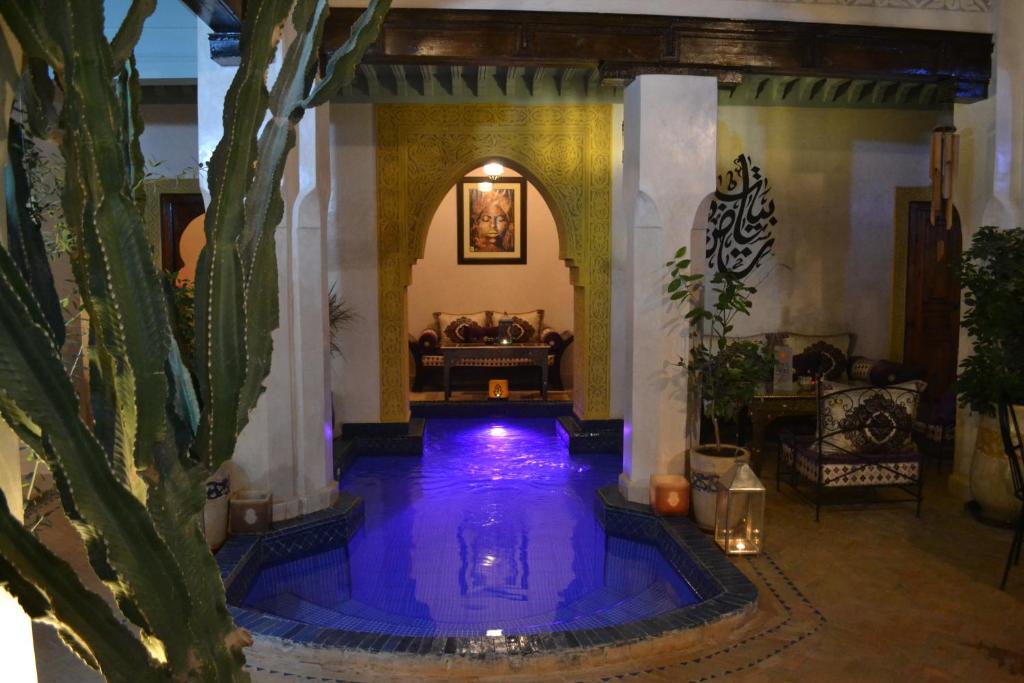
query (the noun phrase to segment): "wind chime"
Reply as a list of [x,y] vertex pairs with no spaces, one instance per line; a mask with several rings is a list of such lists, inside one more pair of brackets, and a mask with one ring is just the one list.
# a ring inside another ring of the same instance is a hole
[[932,183],[930,214],[931,224],[935,226],[937,215],[942,215],[946,229],[951,229],[953,222],[953,188],[956,177],[959,153],[959,137],[954,127],[940,127],[933,130],[931,149],[930,176]]
[[[959,136],[954,127],[938,127],[933,130],[931,147],[930,176],[932,183],[932,189],[930,207],[930,224],[935,227],[937,217],[941,215],[947,233],[953,226],[953,190],[957,169],[959,153]],[[945,240],[943,235],[936,244],[936,260],[940,262],[945,259]]]

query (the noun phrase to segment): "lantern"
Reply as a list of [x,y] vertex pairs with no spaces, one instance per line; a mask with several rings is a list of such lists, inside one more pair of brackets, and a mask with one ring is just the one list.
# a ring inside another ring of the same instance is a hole
[[715,524],[715,541],[728,554],[755,554],[761,551],[764,535],[764,514],[766,489],[747,463],[737,463],[727,474],[719,479],[717,486],[717,498]]

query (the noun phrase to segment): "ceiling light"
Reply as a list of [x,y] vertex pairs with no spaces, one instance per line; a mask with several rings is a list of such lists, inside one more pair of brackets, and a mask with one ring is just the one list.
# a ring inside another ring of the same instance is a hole
[[498,180],[502,175],[504,171],[504,167],[499,163],[495,162],[491,162],[484,165],[483,169],[484,173],[492,182]]

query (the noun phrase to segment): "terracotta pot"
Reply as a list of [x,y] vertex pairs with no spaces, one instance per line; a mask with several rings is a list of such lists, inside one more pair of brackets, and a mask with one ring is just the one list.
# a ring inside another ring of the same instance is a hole
[[224,466],[221,466],[206,482],[206,502],[204,508],[203,525],[205,538],[211,550],[216,550],[226,541],[228,529],[228,517],[230,486],[230,481]]
[[703,444],[692,449],[689,454],[690,468],[691,501],[697,526],[706,531],[714,531],[718,480],[729,471],[736,462],[740,461],[750,463],[750,453],[747,449],[729,444],[722,444],[725,455],[716,454],[714,445]]
[[[982,518],[1000,522],[1012,523],[1017,520],[1020,513],[1020,503],[1014,494],[1008,459],[1005,453],[997,419],[991,416],[983,416],[980,422],[970,472],[970,486],[972,498],[980,505]],[[1014,406],[1018,420],[1024,423],[1024,406]]]

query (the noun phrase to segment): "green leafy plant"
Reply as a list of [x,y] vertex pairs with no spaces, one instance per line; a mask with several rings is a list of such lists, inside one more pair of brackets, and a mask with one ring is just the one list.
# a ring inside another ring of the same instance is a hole
[[[65,167],[62,209],[70,236],[72,270],[90,326],[88,397],[77,395],[61,356],[64,329],[41,228],[25,208],[32,199],[28,180],[14,147],[7,187],[9,249],[0,249],[0,415],[51,470],[65,515],[80,533],[92,568],[113,594],[119,613],[83,585],[71,566],[52,553],[12,516],[0,494],[0,580],[33,619],[50,623],[81,659],[111,681],[246,681],[243,649],[252,639],[231,621],[218,569],[201,532],[206,478],[231,455],[270,370],[272,330],[279,324],[274,231],[285,211],[280,189],[284,162],[295,141],[295,126],[306,109],[322,103],[352,77],[364,51],[377,35],[390,0],[372,0],[345,44],[334,53],[317,81],[317,62],[328,0],[267,0],[247,4],[241,36],[240,63],[224,104],[224,135],[209,164],[210,203],[205,224],[207,244],[200,257],[195,288],[195,378],[184,363],[161,280],[143,222],[145,168],[139,140],[143,125],[139,110],[140,89],[132,52],[156,0],[134,0],[112,40],[104,36],[103,7],[99,0],[49,1],[0,0],[0,14],[21,44],[27,61],[22,93],[29,126],[56,138]],[[271,90],[265,85],[284,22],[294,27]],[[91,419],[81,417],[80,400],[89,402]]]
[[333,284],[329,290],[328,305],[328,316],[330,339],[330,346],[332,355],[342,355],[340,334],[341,330],[351,323],[358,317],[354,310],[337,294]]
[[769,379],[773,366],[773,355],[764,345],[751,341],[730,339],[736,315],[750,315],[751,297],[757,291],[732,272],[719,270],[709,280],[715,301],[710,309],[701,301],[707,285],[703,274],[688,274],[691,260],[686,257],[686,247],[680,247],[666,265],[670,270],[670,279],[667,290],[672,301],[691,304],[684,317],[698,332],[688,358],[681,358],[677,364],[687,370],[699,388],[706,415],[712,422],[714,433],[714,453],[722,455],[732,454],[734,449],[722,446],[721,423],[736,420],[740,410],[752,400],[757,390]]
[[958,270],[966,308],[961,323],[973,339],[973,353],[961,362],[956,386],[961,404],[983,414],[994,415],[994,408],[1002,396],[1014,403],[1024,403],[1024,228],[1004,229],[986,225],[978,230],[969,249],[962,254]]

